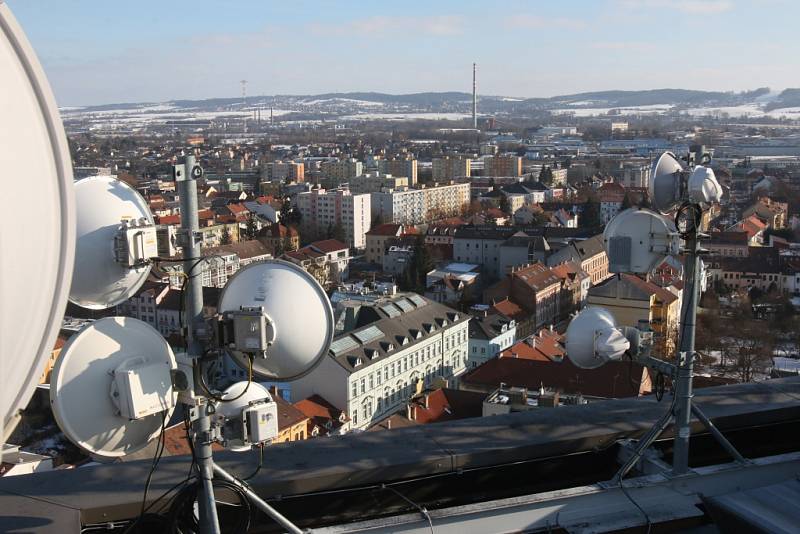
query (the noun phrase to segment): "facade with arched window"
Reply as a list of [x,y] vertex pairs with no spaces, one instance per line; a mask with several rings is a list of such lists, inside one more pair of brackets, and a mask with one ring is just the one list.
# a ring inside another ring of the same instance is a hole
[[368,313],[379,316],[377,320],[336,338],[327,357],[310,373],[292,384],[293,395],[301,399],[316,393],[348,413],[352,422],[352,428],[366,428],[374,421],[393,413],[404,406],[415,392],[420,381],[429,386],[438,376],[450,380],[467,370],[469,316],[415,294],[410,294],[376,303]]

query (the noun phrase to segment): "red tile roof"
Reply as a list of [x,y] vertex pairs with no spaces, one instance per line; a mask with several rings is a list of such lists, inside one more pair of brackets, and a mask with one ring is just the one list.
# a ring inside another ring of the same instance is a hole
[[499,313],[516,320],[519,318],[527,317],[527,314],[522,308],[512,301],[507,298],[492,305],[492,310]]
[[[460,379],[465,386],[479,387],[488,391],[498,387],[503,383],[508,386],[538,389],[542,386],[558,390],[565,393],[611,398],[638,396],[639,392],[638,382],[642,382],[643,390],[648,393],[651,389],[650,381],[645,368],[636,363],[624,362],[610,362],[596,369],[587,370],[576,367],[566,357],[561,363],[539,361],[516,358],[492,358]],[[629,383],[629,375],[635,384]]]
[[343,415],[345,421],[349,420],[347,415],[320,396],[316,394],[295,403],[294,406],[309,419],[309,436],[314,425],[318,427],[321,433],[326,434],[328,433],[327,425],[330,425],[332,430],[338,428],[343,424],[341,421]]
[[661,301],[665,303],[671,303],[678,299],[678,297],[670,291],[655,284],[644,280],[633,274],[622,273],[620,277],[627,282],[650,294],[654,295]]
[[313,247],[322,252],[326,253],[330,253],[342,250],[345,250],[349,248],[346,244],[339,241],[335,239],[326,239],[328,240],[317,241],[313,242],[308,246]]
[[165,215],[167,216],[157,217],[157,224],[171,225],[175,225],[180,224],[180,215]]
[[402,225],[398,224],[390,223],[386,223],[371,228],[365,235],[376,236],[399,236]]
[[482,405],[485,395],[481,393],[459,390],[441,388],[431,392],[426,392],[412,401],[412,416],[417,423],[426,424],[466,418],[482,416]]

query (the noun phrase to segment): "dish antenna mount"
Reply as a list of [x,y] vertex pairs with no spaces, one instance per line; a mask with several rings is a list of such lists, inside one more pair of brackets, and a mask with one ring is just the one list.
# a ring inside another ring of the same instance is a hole
[[612,314],[599,308],[589,307],[580,312],[571,322],[566,333],[567,355],[576,366],[591,369],[626,355],[643,365],[672,378],[675,388],[672,406],[642,440],[612,480],[617,484],[640,459],[645,449],[651,445],[674,417],[676,427],[672,469],[672,475],[682,475],[688,471],[688,462],[691,415],[697,416],[725,449],[738,461],[744,461],[743,457],[716,428],[692,401],[692,390],[696,312],[702,280],[700,240],[705,236],[701,231],[702,218],[709,205],[721,199],[722,191],[709,164],[711,160],[704,147],[693,147],[684,164],[672,153],[665,151],[652,166],[649,189],[652,204],[660,213],[638,208],[628,209],[615,216],[608,224],[603,234],[611,272],[648,273],[669,256],[684,255],[684,289],[678,350],[673,364],[652,356],[653,335],[648,324],[640,327],[618,326]]

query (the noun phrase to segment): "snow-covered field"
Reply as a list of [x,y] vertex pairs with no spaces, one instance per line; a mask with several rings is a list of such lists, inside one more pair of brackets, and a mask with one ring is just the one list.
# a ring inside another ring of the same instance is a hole
[[399,121],[423,119],[426,120],[461,120],[471,117],[471,114],[465,113],[441,113],[421,112],[395,113],[388,112],[384,113],[364,113],[342,116],[341,119],[346,120],[395,120]]
[[[663,114],[675,107],[670,104],[654,104],[652,105],[617,107],[589,108],[564,108],[551,110],[551,114],[564,115],[568,114],[577,117],[586,117],[607,115],[611,111],[617,112],[621,115]],[[577,102],[568,104],[572,106],[580,105],[588,102]]]
[[796,107],[774,109],[766,113],[760,104],[752,103],[738,106],[718,107],[709,107],[691,108],[684,111],[693,116],[718,116],[724,114],[732,118],[745,117],[763,117],[778,118],[785,117],[795,119],[800,118],[800,108]]

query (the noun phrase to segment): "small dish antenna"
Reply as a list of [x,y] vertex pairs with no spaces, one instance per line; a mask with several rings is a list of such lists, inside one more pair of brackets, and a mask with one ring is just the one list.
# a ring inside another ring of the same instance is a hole
[[680,251],[680,238],[674,222],[669,218],[646,209],[638,208],[630,208],[618,214],[609,222],[604,231],[603,238],[609,261],[609,271],[615,273],[623,272],[644,274],[649,272],[671,255],[677,255]]
[[27,203],[8,201],[0,212],[0,296],[0,368],[3,374],[3,384],[0,391],[0,440],[4,440],[13,431],[21,412],[27,405],[44,371],[60,328],[67,299],[74,258],[75,237],[74,233],[75,213],[71,159],[65,134],[51,89],[31,45],[6,4],[0,1],[0,71],[2,78],[0,145],[0,161],[7,179],[3,181],[4,193],[8,199],[21,199],[36,191],[36,215],[21,229],[19,222],[29,217]]
[[175,356],[166,341],[153,327],[139,320],[125,317],[109,317],[93,322],[71,338],[63,348],[51,375],[50,399],[53,413],[59,426],[67,437],[80,448],[94,457],[110,459],[121,457],[140,450],[157,437],[172,415],[177,395],[172,386],[172,373],[177,367]]
[[277,437],[278,433],[277,405],[268,390],[260,384],[253,382],[249,383],[245,381],[235,383],[225,390],[216,408],[216,414],[223,419],[222,428],[223,443],[227,449],[237,452],[249,451],[253,446],[262,444]]
[[682,199],[681,184],[681,174],[683,168],[680,162],[674,154],[670,152],[664,152],[652,166],[649,185],[649,195],[654,207],[663,214],[665,214],[675,209]]
[[78,211],[76,230],[77,236],[75,263],[70,291],[70,301],[80,306],[91,309],[105,309],[116,305],[128,299],[144,284],[151,269],[150,258],[157,255],[157,238],[153,217],[146,202],[135,190],[125,183],[108,176],[95,176],[75,182],[75,192]]
[[221,295],[218,310],[223,319],[225,333],[222,342],[239,365],[247,370],[252,357],[252,371],[271,380],[291,381],[307,374],[325,357],[332,341],[334,330],[333,314],[329,299],[316,279],[299,266],[280,260],[267,260],[248,265],[230,278]]
[[566,353],[571,362],[576,366],[583,369],[595,369],[612,360],[619,360],[630,347],[630,342],[618,327],[612,314],[603,308],[590,306],[583,310],[571,320],[566,332]]

